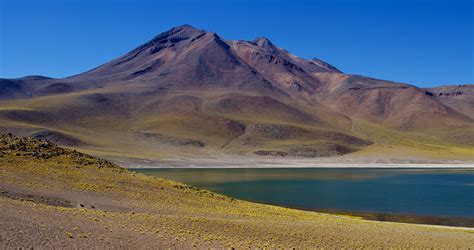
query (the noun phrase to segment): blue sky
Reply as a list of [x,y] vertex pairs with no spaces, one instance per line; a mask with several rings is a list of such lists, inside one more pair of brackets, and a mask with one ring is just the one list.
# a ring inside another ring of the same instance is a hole
[[42,75],[54,77],[64,77],[88,70],[125,53],[150,39],[157,34],[178,25],[187,24],[217,33],[226,39],[252,40],[260,36],[268,37],[273,43],[307,59],[315,57],[333,64],[344,72],[424,86],[447,84],[474,83],[474,35],[473,25],[474,1],[468,0],[431,1],[427,0],[372,0],[277,1],[259,0],[200,1],[102,0],[0,0],[0,77],[11,78],[29,75]]

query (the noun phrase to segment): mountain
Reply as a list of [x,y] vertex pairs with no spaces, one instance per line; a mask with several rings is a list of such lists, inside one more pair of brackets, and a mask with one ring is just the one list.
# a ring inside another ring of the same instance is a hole
[[426,93],[431,96],[438,100],[445,105],[454,109],[460,113],[474,119],[474,84],[466,85],[459,85],[443,86],[431,88],[426,89]]
[[473,85],[422,89],[411,85],[346,74],[320,59],[305,60],[273,44],[268,38],[258,38],[253,41],[226,40],[214,33],[183,25],[162,33],[126,54],[89,71],[71,77],[56,79],[39,76],[32,76],[16,79],[0,79],[0,131],[48,139],[63,145],[77,147],[85,152],[111,159],[136,159],[149,160],[183,156],[206,157],[229,154],[310,157],[345,155],[366,157],[379,156],[389,158],[460,159],[471,160],[474,147]]

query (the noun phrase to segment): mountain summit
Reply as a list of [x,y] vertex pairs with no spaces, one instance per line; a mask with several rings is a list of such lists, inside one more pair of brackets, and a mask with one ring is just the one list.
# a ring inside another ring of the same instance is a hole
[[261,37],[252,41],[226,40],[215,33],[195,28],[189,25],[182,25],[161,33],[128,53],[89,71],[71,77],[56,79],[36,76],[16,79],[0,79],[0,121],[0,130],[49,139],[64,145],[73,145],[109,158],[121,156],[144,159],[181,154],[187,155],[224,153],[306,157],[315,157],[376,152],[400,158],[410,152],[411,157],[433,157],[433,150],[440,150],[439,157],[462,157],[474,147],[473,128],[473,84],[456,87],[456,95],[448,95],[450,87],[431,89],[421,89],[411,85],[352,75],[344,74],[333,65],[318,59],[307,60],[296,56],[277,46],[268,39]]

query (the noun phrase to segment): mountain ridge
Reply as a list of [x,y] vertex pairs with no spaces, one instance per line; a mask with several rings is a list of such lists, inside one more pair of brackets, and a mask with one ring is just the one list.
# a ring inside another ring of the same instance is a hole
[[332,65],[318,59],[307,60],[296,56],[272,43],[269,39],[260,37],[252,41],[226,40],[215,33],[197,29],[189,25],[182,25],[161,33],[127,53],[86,72],[69,77],[55,79],[36,76],[16,79],[0,79],[0,131],[18,133],[22,135],[47,135],[60,141],[74,142],[93,153],[113,158],[119,152],[130,152],[130,157],[153,158],[153,151],[163,155],[211,155],[217,152],[227,154],[257,154],[302,157],[317,157],[374,152],[384,148],[386,155],[399,155],[399,149],[416,148],[415,153],[430,158],[437,149],[441,151],[438,157],[465,155],[474,145],[472,133],[474,117],[473,84],[457,87],[420,88],[416,86],[343,73]]

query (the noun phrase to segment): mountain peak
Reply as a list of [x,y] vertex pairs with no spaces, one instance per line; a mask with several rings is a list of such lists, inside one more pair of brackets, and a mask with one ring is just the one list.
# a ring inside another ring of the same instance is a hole
[[181,25],[173,28],[167,31],[161,33],[154,37],[149,43],[145,44],[145,45],[157,43],[155,42],[168,39],[179,39],[177,40],[190,38],[192,37],[203,33],[207,31],[198,29],[190,25],[186,24],[185,25]]
[[203,30],[197,28],[191,25],[187,24],[182,24],[184,25],[177,26],[171,29],[170,31],[185,32],[203,32]]

